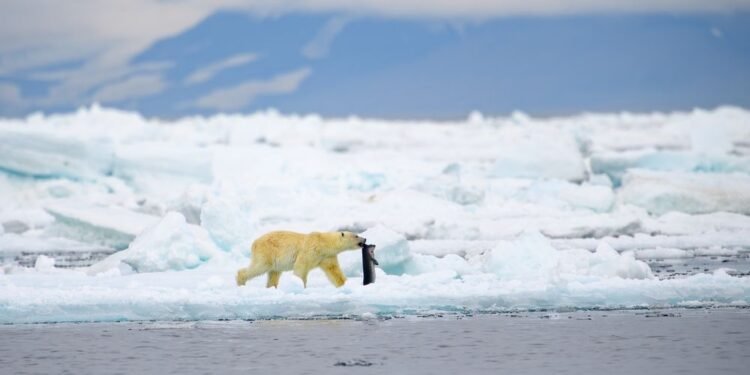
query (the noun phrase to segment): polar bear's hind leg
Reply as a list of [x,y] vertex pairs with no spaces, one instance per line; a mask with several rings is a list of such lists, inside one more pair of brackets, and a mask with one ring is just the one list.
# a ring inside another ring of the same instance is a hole
[[277,288],[280,280],[281,272],[279,271],[269,271],[268,274],[267,284],[266,287],[268,288],[272,287]]
[[250,266],[242,269],[238,270],[236,277],[237,286],[241,286],[246,284],[246,282],[260,275],[269,271],[269,267],[261,262],[252,262]]

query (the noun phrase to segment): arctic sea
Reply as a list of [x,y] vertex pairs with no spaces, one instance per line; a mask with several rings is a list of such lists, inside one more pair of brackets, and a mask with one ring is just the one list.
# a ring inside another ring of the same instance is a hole
[[166,322],[0,325],[0,368],[7,374],[253,374],[257,373],[290,374],[570,374],[589,373],[630,374],[743,374],[750,365],[750,309],[729,308],[711,309],[694,309],[504,313],[471,316],[456,314],[369,319]]

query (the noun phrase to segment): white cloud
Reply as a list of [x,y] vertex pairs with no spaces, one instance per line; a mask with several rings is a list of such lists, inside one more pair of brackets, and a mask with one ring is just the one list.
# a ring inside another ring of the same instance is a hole
[[[311,12],[340,14],[353,16],[370,15],[393,17],[460,19],[481,19],[517,15],[549,15],[606,12],[721,12],[750,9],[750,0],[617,0],[613,1],[593,0],[462,0],[306,0],[186,0],[174,1],[152,0],[82,0],[70,1],[48,0],[2,0],[0,4],[0,76],[23,78],[46,67],[71,63],[83,63],[73,68],[57,70],[46,75],[51,85],[48,96],[32,99],[35,106],[81,105],[91,98],[91,92],[103,84],[123,79],[137,73],[141,67],[129,63],[134,57],[160,39],[179,34],[219,10],[239,10],[261,15],[275,15],[287,12]],[[313,57],[325,55],[333,37],[346,23],[342,21],[331,21],[305,49],[305,55]]]
[[275,95],[289,93],[296,91],[301,83],[310,75],[312,69],[306,68],[296,70],[278,75],[266,80],[250,80],[235,86],[214,91],[196,100],[195,107],[218,110],[222,111],[242,109],[254,101],[258,96],[267,95]]
[[306,57],[312,59],[318,59],[326,56],[330,49],[331,45],[337,34],[339,34],[352,19],[351,17],[343,16],[335,16],[327,22],[310,42],[303,47],[302,54]]
[[185,79],[185,84],[190,85],[204,82],[209,80],[223,70],[244,65],[257,60],[258,56],[255,54],[239,54],[218,62],[196,70]]
[[604,12],[676,12],[750,10],[750,0],[617,0],[613,1],[595,0],[506,0],[362,0],[358,1],[342,0],[279,0],[275,1],[259,0],[193,0],[173,1],[151,0],[85,0],[69,1],[47,0],[5,0],[0,3],[0,74],[67,61],[92,58],[123,44],[147,46],[159,39],[182,32],[216,11],[227,9],[243,10],[258,14],[276,14],[295,11],[325,12],[412,17],[473,18],[487,18],[514,15],[538,15]]
[[71,68],[57,70],[47,77],[52,85],[47,96],[34,99],[34,104],[42,107],[49,106],[87,104],[91,97],[91,91],[105,83],[124,79],[143,69],[142,65],[132,66],[129,61],[157,40],[172,35],[178,34],[197,23],[215,10],[215,6],[206,2],[185,1],[171,2],[152,0],[112,0],[108,1],[86,0],[63,2],[52,0],[5,0],[0,3],[0,75],[23,77],[45,66],[79,62]]
[[4,56],[0,62],[0,72],[38,67],[50,64],[96,57],[113,49],[120,49],[124,46],[138,46],[137,52],[158,39],[175,34],[195,24],[216,9],[208,5],[199,6],[192,2],[167,2],[152,0],[114,0],[108,1],[86,0],[63,2],[52,0],[5,0],[0,5],[0,55]]
[[104,103],[108,103],[157,94],[165,89],[167,85],[158,74],[146,74],[133,76],[117,82],[107,85],[101,88],[93,95],[93,99],[98,102]]
[[401,17],[477,18],[482,19],[518,15],[546,15],[609,12],[684,12],[727,11],[750,8],[750,0],[715,0],[711,1],[699,0],[559,0],[438,0],[313,0],[303,1],[287,0],[274,2],[276,6],[270,10],[278,11],[299,10],[334,12],[348,12],[356,14],[370,14]]

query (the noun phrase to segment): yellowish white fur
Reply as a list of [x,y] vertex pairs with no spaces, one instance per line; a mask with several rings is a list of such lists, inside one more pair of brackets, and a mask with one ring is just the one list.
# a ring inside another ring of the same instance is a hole
[[336,256],[343,251],[358,249],[365,240],[352,232],[314,232],[307,234],[285,231],[276,231],[267,233],[255,240],[252,246],[250,266],[238,270],[236,280],[238,285],[245,285],[246,281],[268,272],[267,287],[277,287],[282,272],[293,270],[294,274],[302,280],[306,288],[308,272],[317,267],[321,268],[333,285],[340,287],[346,282],[346,278],[341,270]]

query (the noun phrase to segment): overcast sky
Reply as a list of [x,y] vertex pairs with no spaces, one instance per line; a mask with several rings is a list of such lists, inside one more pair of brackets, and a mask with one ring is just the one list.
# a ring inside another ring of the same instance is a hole
[[640,111],[685,109],[730,104],[750,107],[750,0],[639,0],[621,1],[572,0],[564,2],[547,0],[505,1],[392,0],[380,1],[233,1],[82,0],[73,2],[6,0],[0,3],[0,116],[20,116],[36,111],[66,111],[95,102],[164,117],[222,112],[248,112],[273,106],[287,112],[316,112],[332,116],[356,115],[384,117],[462,117],[474,109],[496,115],[518,110],[542,114],[629,110]]

